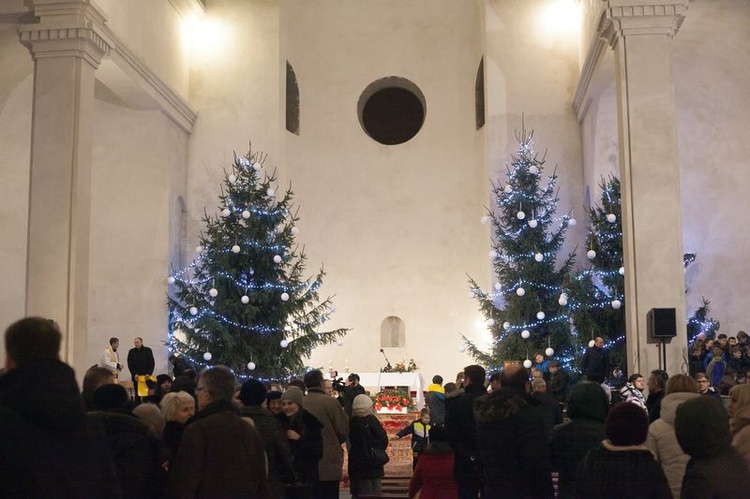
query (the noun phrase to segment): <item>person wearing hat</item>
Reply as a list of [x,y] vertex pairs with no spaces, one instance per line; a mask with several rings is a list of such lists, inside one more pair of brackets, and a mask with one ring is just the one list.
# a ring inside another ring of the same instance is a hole
[[649,426],[648,415],[642,408],[633,403],[621,402],[612,406],[605,423],[605,440],[599,445],[589,450],[579,467],[576,483],[576,496],[590,498],[641,498],[668,499],[672,497],[668,482],[660,465],[645,445]]
[[266,407],[272,415],[277,416],[282,413],[281,406],[281,397],[283,394],[283,392],[279,390],[272,390],[267,393],[266,398]]
[[287,499],[307,499],[311,498],[319,480],[318,468],[319,462],[323,455],[323,441],[322,434],[323,424],[314,416],[303,408],[303,393],[297,386],[289,386],[280,397],[282,412],[278,417],[287,438],[294,460],[295,483],[287,487]]
[[242,415],[252,420],[261,437],[267,458],[268,468],[268,488],[270,497],[284,497],[284,483],[293,482],[293,459],[288,440],[279,420],[266,409],[263,405],[266,399],[267,390],[265,385],[257,379],[250,378],[242,384],[238,398],[242,405],[241,411]]
[[372,399],[367,394],[358,394],[353,401],[349,435],[350,447],[348,457],[348,468],[351,486],[351,493],[353,498],[357,498],[361,494],[379,494],[381,490],[381,480],[384,475],[384,462],[372,461],[370,449],[378,449],[384,452],[388,445],[388,436],[381,423],[374,412]]

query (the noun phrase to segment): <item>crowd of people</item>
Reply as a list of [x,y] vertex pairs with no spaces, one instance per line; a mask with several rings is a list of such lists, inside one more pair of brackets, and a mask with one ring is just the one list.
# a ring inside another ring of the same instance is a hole
[[[165,374],[153,377],[153,354],[137,337],[127,359],[132,379],[148,380],[146,392],[134,397],[116,380],[123,367],[117,352],[119,340],[113,337],[98,364],[86,371],[80,392],[72,369],[59,359],[61,335],[56,323],[42,318],[25,318],[11,325],[5,333],[6,367],[0,378],[0,497],[145,498],[339,498],[343,471],[347,469],[352,498],[379,495],[390,440],[357,374],[349,374],[345,384],[337,387],[317,369],[283,387],[248,378],[241,384],[229,368],[217,365],[197,373],[177,357],[170,358],[176,377]],[[632,374],[619,388],[606,381],[609,374],[607,351],[598,338],[584,357],[585,380],[571,384],[571,378],[558,363],[536,353],[532,370],[513,363],[488,377],[481,365],[469,365],[449,384],[436,374],[426,391],[427,408],[390,439],[410,437],[414,462],[408,496],[424,499],[593,497],[742,498],[750,491],[750,386],[735,378],[728,390],[714,386],[713,371],[670,375],[660,370],[651,371],[646,382],[640,374]],[[705,367],[716,366],[735,345],[726,337],[726,351],[717,346]],[[719,393],[726,390],[726,408]]]

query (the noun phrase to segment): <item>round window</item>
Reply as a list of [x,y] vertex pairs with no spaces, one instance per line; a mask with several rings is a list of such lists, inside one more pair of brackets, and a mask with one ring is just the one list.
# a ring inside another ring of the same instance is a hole
[[374,82],[367,87],[361,96],[358,105],[359,121],[364,131],[373,139],[382,144],[393,145],[404,143],[413,138],[420,130],[425,120],[425,99],[418,87],[410,81],[399,77],[388,77]]

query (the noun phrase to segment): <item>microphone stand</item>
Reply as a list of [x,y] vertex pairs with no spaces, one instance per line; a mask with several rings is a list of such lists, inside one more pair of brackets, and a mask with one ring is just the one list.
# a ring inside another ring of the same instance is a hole
[[386,366],[382,369],[381,368],[381,372],[391,372],[392,368],[390,363],[383,349],[381,347],[380,351],[383,355],[386,362]]

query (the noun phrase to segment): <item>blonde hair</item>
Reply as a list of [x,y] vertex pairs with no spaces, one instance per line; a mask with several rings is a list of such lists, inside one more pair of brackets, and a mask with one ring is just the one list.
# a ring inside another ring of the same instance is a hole
[[744,408],[742,407],[750,406],[750,385],[744,384],[739,384],[734,386],[730,389],[729,394],[731,400],[734,405],[734,411]]
[[665,392],[667,394],[684,392],[691,393],[698,393],[699,389],[697,381],[689,376],[682,374],[678,374],[669,378],[666,383]]
[[177,392],[171,392],[166,394],[160,402],[161,411],[164,416],[165,421],[169,422],[175,419],[175,414],[181,406],[183,404],[195,404],[195,399],[188,392],[182,391]]

